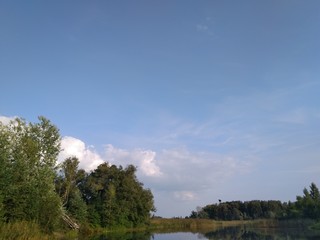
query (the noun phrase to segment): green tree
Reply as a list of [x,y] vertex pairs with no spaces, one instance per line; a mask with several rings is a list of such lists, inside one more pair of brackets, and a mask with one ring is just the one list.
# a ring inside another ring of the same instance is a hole
[[295,205],[295,208],[299,211],[301,216],[314,219],[319,219],[320,217],[320,197],[319,190],[315,183],[311,183],[309,192],[307,188],[304,188],[303,193],[305,194],[302,196],[297,196],[297,201]]
[[[76,219],[78,222],[83,223],[87,220],[87,208],[86,204],[82,198],[81,193],[79,189],[79,185],[83,180],[86,176],[84,170],[78,169],[79,161],[76,157],[70,157],[65,160],[60,166],[60,170],[58,175],[55,181],[56,185],[56,189],[60,196],[67,215],[71,215],[71,217]],[[70,217],[68,219],[72,220]]]
[[315,183],[311,183],[310,188],[310,194],[309,194],[312,199],[316,202],[319,202],[320,200],[320,195],[319,190]]
[[108,227],[120,225],[129,227],[144,224],[149,220],[150,212],[155,210],[153,202],[153,195],[149,189],[144,189],[142,183],[139,182],[135,176],[136,168],[131,165],[124,169],[120,166],[118,167],[114,165],[110,166],[106,163],[103,163],[88,176],[83,186],[80,187],[88,205],[89,211],[89,218],[92,224],[96,224],[104,227]]
[[17,118],[6,125],[0,123],[0,145],[1,149],[0,158],[1,167],[0,174],[0,196],[2,196],[3,214],[6,221],[29,220],[37,222],[45,229],[52,230],[59,220],[61,212],[61,205],[60,200],[55,192],[54,181],[56,160],[60,150],[60,137],[58,129],[48,120],[43,117],[39,117],[39,123],[27,123],[25,120]]

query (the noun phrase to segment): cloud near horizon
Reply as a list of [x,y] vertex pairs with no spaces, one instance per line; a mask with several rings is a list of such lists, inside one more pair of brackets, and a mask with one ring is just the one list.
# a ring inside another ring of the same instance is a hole
[[104,153],[101,155],[92,147],[87,146],[84,142],[79,139],[68,136],[62,138],[62,146],[63,150],[59,157],[59,162],[63,161],[66,157],[77,156],[80,162],[80,167],[88,171],[94,170],[100,163],[107,162],[111,164],[126,166],[131,164],[137,167],[137,176],[145,185],[153,190],[171,192],[172,197],[185,201],[192,201],[198,199],[197,193],[203,191],[210,189],[215,186],[222,183],[232,176],[245,173],[251,170],[253,163],[247,160],[236,159],[235,157],[203,152],[192,152],[185,148],[175,149],[164,149],[158,152],[138,148],[130,150],[115,147],[111,144],[106,144]]

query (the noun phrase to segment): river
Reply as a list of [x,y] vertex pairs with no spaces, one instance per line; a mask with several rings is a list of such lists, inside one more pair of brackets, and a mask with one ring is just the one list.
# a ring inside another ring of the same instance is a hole
[[96,236],[90,240],[197,240],[201,239],[204,240],[209,239],[220,240],[224,239],[233,240],[292,240],[294,239],[305,240],[305,239],[310,240],[320,239],[320,231],[313,231],[290,228],[286,229],[274,228],[260,228],[262,229],[254,228],[248,228],[243,226],[241,227],[236,227],[222,228],[214,231],[190,232],[169,232],[165,233],[149,232],[118,233],[114,233],[106,235],[100,236]]

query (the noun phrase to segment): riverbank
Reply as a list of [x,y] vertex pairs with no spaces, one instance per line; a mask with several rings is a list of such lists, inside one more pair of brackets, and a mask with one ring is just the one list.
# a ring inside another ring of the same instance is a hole
[[150,226],[148,226],[148,229],[155,230],[174,230],[181,229],[179,230],[197,231],[203,229],[215,229],[223,227],[228,227],[248,224],[253,222],[251,220],[249,221],[217,221],[206,219],[170,219],[161,218],[157,219],[151,219],[150,224]]
[[181,230],[196,231],[210,229],[214,230],[214,229],[230,227],[243,226],[258,228],[294,228],[307,229],[313,226],[320,226],[314,220],[306,219],[279,220],[275,219],[267,219],[245,220],[220,221],[205,219],[172,219],[158,218],[156,219],[151,219],[148,229],[153,230]]

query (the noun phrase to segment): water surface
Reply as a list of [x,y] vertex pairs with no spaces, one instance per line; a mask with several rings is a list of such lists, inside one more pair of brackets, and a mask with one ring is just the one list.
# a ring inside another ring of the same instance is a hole
[[248,228],[243,226],[241,227],[234,227],[222,228],[217,230],[197,232],[173,232],[167,233],[145,232],[123,233],[114,233],[93,238],[91,240],[197,240],[201,239],[203,240],[210,239],[219,240],[223,239],[242,240],[289,240],[293,239],[306,240],[311,240],[320,239],[320,231],[313,231],[290,228],[291,229],[285,229],[275,228],[277,229],[265,228],[261,229],[257,228]]

